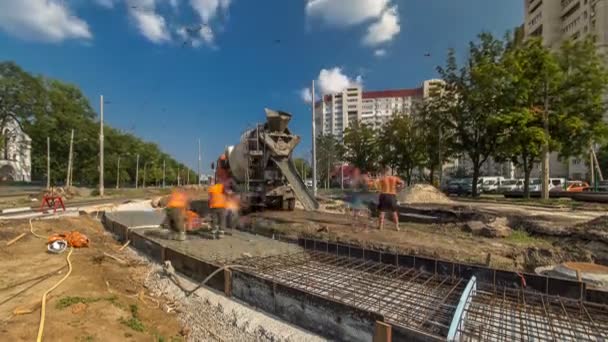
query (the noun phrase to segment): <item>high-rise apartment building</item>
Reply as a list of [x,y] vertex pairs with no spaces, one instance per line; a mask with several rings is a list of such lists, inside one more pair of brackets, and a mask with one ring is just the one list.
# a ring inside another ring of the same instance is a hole
[[568,39],[576,40],[591,34],[595,35],[599,49],[605,49],[608,45],[608,0],[524,0],[525,14],[524,30],[526,38],[536,36],[541,37],[544,43],[551,48],[557,48],[564,41]]
[[[608,0],[524,0],[525,15],[524,28],[525,37],[541,37],[545,45],[553,49],[557,49],[565,41],[569,39],[576,40],[581,39],[589,35],[594,35],[598,49],[603,53],[608,52]],[[586,157],[572,158],[565,160],[559,160],[557,154],[553,153],[550,159],[550,173],[552,177],[565,177],[575,179],[582,179],[587,178],[589,171]],[[535,166],[533,176],[540,176],[540,169]]]
[[342,140],[344,130],[352,123],[356,121],[369,125],[377,129],[387,122],[394,113],[411,114],[417,102],[430,94],[432,87],[442,82],[441,80],[427,80],[420,88],[370,91],[364,91],[358,86],[345,89],[340,93],[324,95],[321,101],[317,102],[315,106],[316,125],[318,134],[331,134]]

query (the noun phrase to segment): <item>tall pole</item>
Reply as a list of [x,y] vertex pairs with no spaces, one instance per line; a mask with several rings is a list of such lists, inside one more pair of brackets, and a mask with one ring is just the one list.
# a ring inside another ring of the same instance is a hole
[[593,154],[590,152],[589,156],[590,158],[589,168],[590,174],[590,184],[593,190],[594,189],[595,191],[595,175]]
[[177,179],[177,185],[179,188],[180,184],[180,180],[181,168],[182,167],[178,166]]
[[202,163],[201,154],[201,143],[199,138],[198,140],[198,175],[197,177],[198,181],[198,185],[200,185],[201,181],[201,161]]
[[72,128],[71,132],[70,145],[69,149],[68,164],[66,179],[66,187],[70,187],[72,185],[71,182],[72,165],[73,147],[74,131]]
[[50,137],[47,137],[47,189],[50,189]]
[[190,171],[189,168],[186,168],[187,176],[187,185],[191,184],[189,182]]
[[344,169],[344,163],[342,163],[341,166],[341,190],[344,190],[344,172],[343,167]]
[[136,173],[135,186],[136,190],[138,188],[139,174],[139,154],[137,154],[136,159]]
[[117,163],[117,168],[116,185],[116,189],[119,189],[120,170],[120,156],[118,156]]
[[[547,141],[543,144],[542,155],[542,170],[541,198],[544,199],[549,199],[549,145]],[[549,125],[548,114],[549,108],[548,89],[548,85],[546,80],[545,82],[545,87],[543,115],[543,126],[545,133],[546,138],[548,141],[549,135]]]
[[103,105],[104,105],[103,95],[100,95],[100,154],[99,177],[99,194],[102,198],[104,195],[104,131],[103,127],[104,109]]
[[163,159],[163,175],[162,184],[162,188],[165,188],[165,184],[166,168],[165,159]]
[[312,82],[311,95],[312,104],[311,102],[312,111],[312,172],[313,192],[313,196],[317,196],[317,180],[316,157],[316,137],[315,114],[315,96],[314,79]]

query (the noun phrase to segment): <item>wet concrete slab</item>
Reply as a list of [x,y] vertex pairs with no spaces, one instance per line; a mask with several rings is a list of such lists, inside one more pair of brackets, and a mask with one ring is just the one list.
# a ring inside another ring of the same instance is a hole
[[178,241],[166,239],[160,236],[167,231],[159,228],[141,230],[140,233],[145,237],[165,247],[168,247],[176,251],[204,260],[211,261],[218,265],[225,264],[240,258],[247,257],[263,257],[301,252],[303,249],[297,245],[280,241],[265,237],[235,230],[226,232],[232,235],[225,235],[219,239],[210,239],[194,233],[188,234],[186,241]]

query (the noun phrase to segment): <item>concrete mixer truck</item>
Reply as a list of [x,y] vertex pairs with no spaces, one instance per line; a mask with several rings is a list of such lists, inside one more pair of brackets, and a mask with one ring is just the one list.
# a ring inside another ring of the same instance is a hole
[[230,180],[235,183],[241,195],[241,208],[247,210],[273,209],[294,210],[297,199],[307,211],[318,209],[319,204],[310,192],[297,172],[291,156],[294,149],[300,141],[300,137],[291,133],[287,126],[291,118],[291,114],[285,112],[266,109],[266,122],[257,124],[254,128],[246,130],[237,145],[228,147],[217,161],[215,174],[217,182],[226,182]]

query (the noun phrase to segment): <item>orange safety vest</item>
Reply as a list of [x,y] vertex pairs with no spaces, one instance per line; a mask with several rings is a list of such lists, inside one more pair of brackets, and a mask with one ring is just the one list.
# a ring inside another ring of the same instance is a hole
[[171,195],[171,196],[167,205],[168,208],[177,208],[182,209],[186,208],[187,204],[187,198],[185,194],[179,191],[174,191]]
[[209,187],[208,191],[209,195],[209,208],[226,208],[226,197],[224,193],[224,185],[220,182]]

